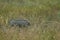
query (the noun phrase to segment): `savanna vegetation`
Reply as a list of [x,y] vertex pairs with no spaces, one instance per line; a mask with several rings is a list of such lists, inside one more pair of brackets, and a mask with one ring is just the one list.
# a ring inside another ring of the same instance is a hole
[[[0,40],[60,40],[60,0],[0,0]],[[29,20],[31,24],[28,28],[24,28],[12,27],[8,25],[8,21],[11,19],[25,19]]]

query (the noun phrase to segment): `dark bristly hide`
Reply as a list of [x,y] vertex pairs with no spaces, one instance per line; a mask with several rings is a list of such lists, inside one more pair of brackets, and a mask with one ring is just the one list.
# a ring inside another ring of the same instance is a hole
[[21,27],[23,26],[24,27],[30,26],[30,22],[28,20],[20,19],[13,19],[9,21],[9,25],[11,26],[15,26],[13,25]]

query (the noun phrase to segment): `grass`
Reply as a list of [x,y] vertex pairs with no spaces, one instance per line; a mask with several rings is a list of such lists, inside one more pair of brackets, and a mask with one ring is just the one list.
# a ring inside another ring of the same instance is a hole
[[[0,0],[0,25],[2,25],[2,27],[0,27],[0,40],[60,40],[60,0]],[[8,25],[8,21],[11,19],[18,19],[16,18],[20,19],[23,18],[24,19],[28,19],[30,22],[31,24],[32,25],[27,28],[21,28],[15,27],[11,27]]]

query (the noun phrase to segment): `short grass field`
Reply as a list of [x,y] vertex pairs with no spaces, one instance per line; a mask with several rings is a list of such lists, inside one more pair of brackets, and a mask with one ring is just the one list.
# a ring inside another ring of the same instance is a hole
[[[60,0],[0,0],[0,40],[60,40]],[[30,21],[31,25],[27,27],[18,28],[18,26],[11,27],[8,23],[10,19],[28,19],[26,20]]]

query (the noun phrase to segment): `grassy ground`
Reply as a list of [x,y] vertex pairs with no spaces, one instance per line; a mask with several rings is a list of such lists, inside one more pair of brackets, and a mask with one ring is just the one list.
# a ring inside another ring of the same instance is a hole
[[[0,40],[60,40],[60,0],[0,0]],[[21,18],[29,20],[31,24],[31,26],[27,28],[23,28],[13,27],[10,28],[9,24],[8,26],[8,21],[11,19],[18,19],[16,18],[21,19]]]

